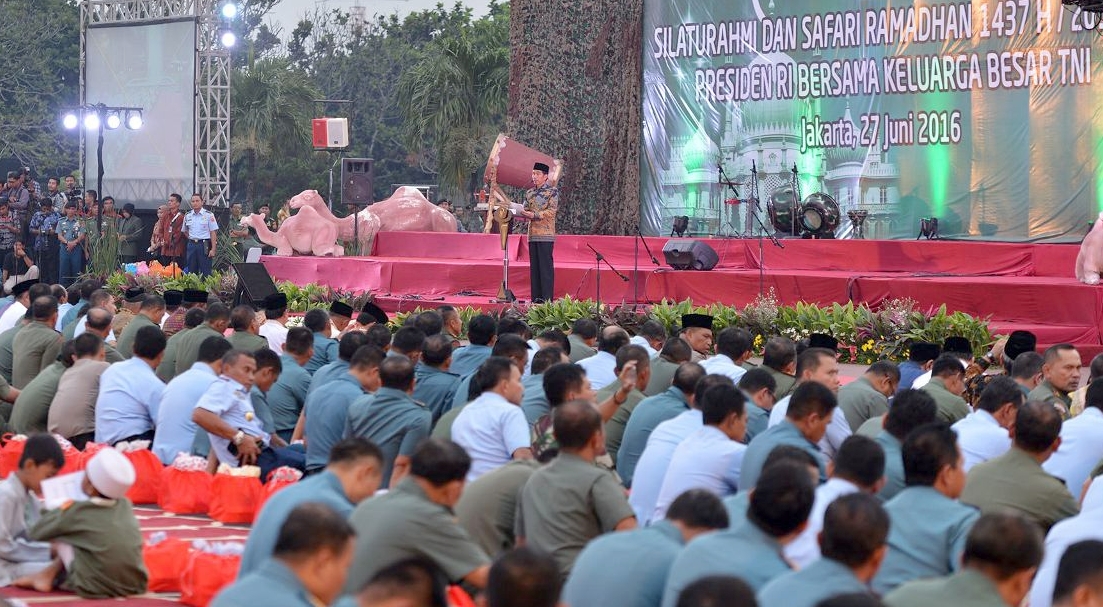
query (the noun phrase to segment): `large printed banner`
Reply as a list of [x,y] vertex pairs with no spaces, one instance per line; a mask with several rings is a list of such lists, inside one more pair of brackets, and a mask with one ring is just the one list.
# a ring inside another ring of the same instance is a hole
[[[1103,41],[1099,15],[1052,0],[980,0],[957,2],[818,0],[646,0],[644,24],[643,145],[641,198],[644,229],[653,234],[669,234],[674,216],[690,216],[689,234],[752,235],[775,231],[766,202],[791,187],[802,198],[819,191],[833,196],[841,209],[840,237],[852,232],[847,211],[866,210],[865,237],[916,238],[920,218],[937,218],[943,236],[1013,241],[1077,241],[1103,206]],[[793,220],[782,212],[776,220]]]

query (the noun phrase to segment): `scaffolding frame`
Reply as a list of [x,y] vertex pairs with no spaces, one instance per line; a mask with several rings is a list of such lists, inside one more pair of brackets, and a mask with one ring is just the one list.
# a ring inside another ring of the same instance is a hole
[[[228,207],[230,199],[230,106],[231,64],[229,50],[220,47],[218,37],[222,26],[218,13],[220,0],[80,0],[80,17],[79,97],[81,105],[86,105],[87,27],[97,25],[150,24],[170,20],[193,19],[196,24],[194,63],[195,67],[193,115],[194,135],[192,190],[199,193],[213,207]],[[81,172],[86,175],[87,154],[84,129],[80,129]]]

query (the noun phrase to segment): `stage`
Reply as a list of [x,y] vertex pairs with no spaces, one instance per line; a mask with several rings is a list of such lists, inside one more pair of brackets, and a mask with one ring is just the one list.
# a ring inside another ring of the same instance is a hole
[[[719,255],[719,263],[712,271],[677,271],[664,262],[662,248],[669,238],[644,239],[658,263],[654,265],[641,242],[631,237],[595,236],[559,236],[555,244],[556,295],[597,299],[599,277],[601,301],[612,305],[690,299],[700,306],[715,302],[741,306],[753,300],[762,288],[773,288],[783,304],[802,301],[820,304],[862,302],[875,306],[887,299],[909,296],[925,308],[946,304],[948,309],[991,318],[995,333],[1020,328],[1036,332],[1041,346],[1068,341],[1081,347],[1085,366],[1091,356],[1103,349],[1103,288],[1080,284],[1073,275],[1078,246],[954,241],[870,240],[782,240],[780,249],[767,240],[703,238]],[[381,306],[389,312],[446,304],[493,308],[503,270],[500,236],[483,234],[382,232],[376,238],[372,256],[351,258],[289,257],[266,256],[261,259],[275,280],[325,284],[341,290],[372,290]],[[509,286],[520,300],[529,300],[527,237],[511,234],[508,244]],[[603,262],[598,268],[590,244],[627,280],[623,280]]]

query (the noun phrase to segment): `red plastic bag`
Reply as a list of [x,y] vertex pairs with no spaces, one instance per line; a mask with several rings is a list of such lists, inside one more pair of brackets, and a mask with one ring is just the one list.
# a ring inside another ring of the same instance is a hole
[[82,471],[86,465],[85,454],[67,441],[63,443],[63,451],[65,462],[62,468],[58,472],[59,476]]
[[85,446],[84,450],[80,452],[77,463],[79,470],[84,470],[93,456],[101,450],[107,447],[109,445],[92,442],[88,442]]
[[181,588],[181,567],[189,562],[192,551],[190,542],[175,538],[168,538],[154,545],[143,545],[143,558],[148,574],[148,587],[150,592],[179,592]]
[[163,510],[177,514],[206,514],[210,506],[213,477],[205,471],[181,470],[170,466],[164,468],[161,474],[161,490],[158,497],[158,503]]
[[5,478],[18,469],[19,460],[21,457],[26,440],[25,437],[15,438],[11,436],[4,444],[0,452],[0,476]]
[[258,496],[253,520],[256,520],[265,504],[271,497],[284,488],[294,485],[299,481],[286,479],[273,479],[264,484]]
[[223,556],[194,550],[189,558],[180,576],[181,603],[194,607],[206,607],[223,588],[233,583],[237,577],[241,561],[241,556]]
[[255,477],[241,476],[235,476],[228,474],[215,474],[211,489],[211,497],[208,515],[214,520],[228,524],[248,524],[252,522],[261,493],[262,487],[259,479]]
[[158,504],[163,466],[158,457],[147,449],[138,449],[124,453],[134,466],[136,474],[136,479],[134,484],[127,493],[127,497],[133,504]]
[[450,585],[447,589],[447,600],[449,607],[476,607],[476,604],[467,592],[459,585]]

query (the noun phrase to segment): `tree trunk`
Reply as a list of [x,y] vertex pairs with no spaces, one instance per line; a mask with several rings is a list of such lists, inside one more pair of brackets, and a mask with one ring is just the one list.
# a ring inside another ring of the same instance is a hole
[[641,125],[642,45],[642,0],[514,0],[511,4],[511,58],[507,125],[509,134],[521,143],[564,160],[564,176],[559,180],[560,193],[559,232],[566,233],[633,234],[640,217],[639,166]]

